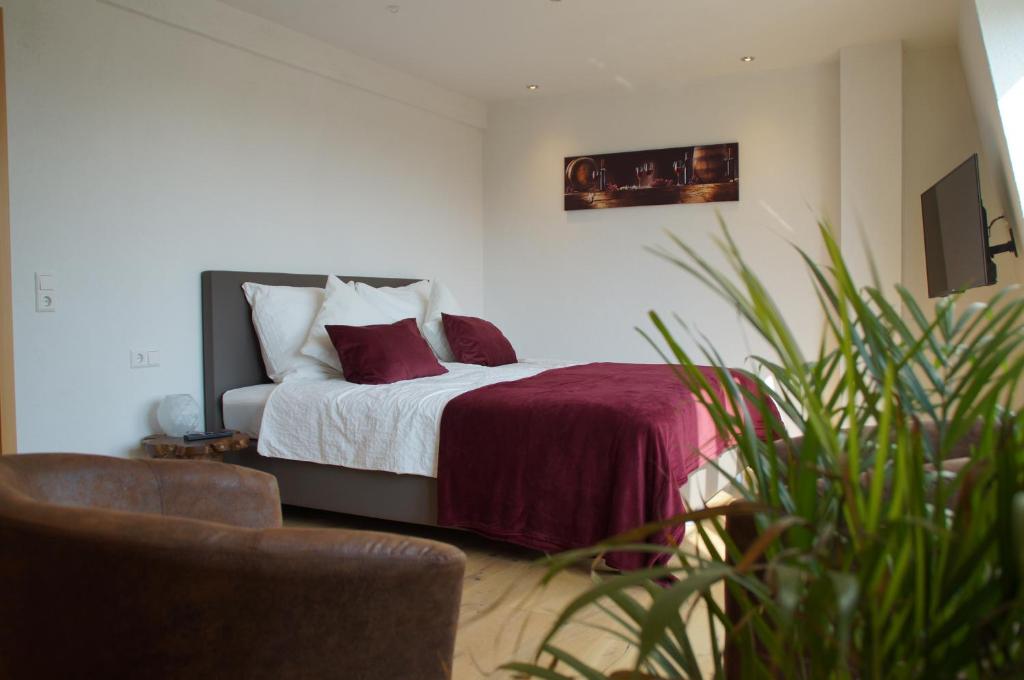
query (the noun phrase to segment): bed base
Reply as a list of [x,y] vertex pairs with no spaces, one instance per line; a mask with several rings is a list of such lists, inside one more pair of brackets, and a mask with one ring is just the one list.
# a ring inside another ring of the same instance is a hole
[[[277,478],[283,504],[293,506],[421,525],[437,526],[437,479],[414,475],[403,475],[386,472],[362,470],[302,461],[264,457],[251,448],[225,454],[224,461],[269,473]],[[718,468],[706,463],[693,472],[680,490],[685,507],[694,510],[704,508],[717,495],[723,492],[735,496],[734,480],[741,477],[745,469],[736,451],[730,448],[717,459]]]
[[415,475],[403,475],[387,472],[362,470],[295,460],[280,459],[261,456],[253,448],[225,455],[224,461],[269,473],[277,478],[283,504],[288,505],[393,521],[433,526],[437,525],[436,479]]

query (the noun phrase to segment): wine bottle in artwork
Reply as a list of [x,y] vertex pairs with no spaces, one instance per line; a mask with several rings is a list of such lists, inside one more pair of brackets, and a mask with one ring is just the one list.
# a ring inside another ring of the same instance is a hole
[[726,182],[734,182],[735,158],[731,147],[727,146],[725,151],[724,160],[726,169],[725,174],[725,178]]

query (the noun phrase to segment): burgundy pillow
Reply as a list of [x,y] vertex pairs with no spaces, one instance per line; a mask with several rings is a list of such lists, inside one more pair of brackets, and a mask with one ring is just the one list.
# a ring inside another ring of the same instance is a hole
[[346,381],[360,384],[387,384],[402,380],[446,374],[447,369],[440,365],[429,346],[420,334],[415,320],[410,318],[391,324],[360,326],[332,325],[324,326],[338,354]]
[[457,361],[461,363],[468,363],[494,367],[518,362],[517,357],[511,344],[494,324],[480,318],[452,315],[442,313],[442,320],[447,340]]

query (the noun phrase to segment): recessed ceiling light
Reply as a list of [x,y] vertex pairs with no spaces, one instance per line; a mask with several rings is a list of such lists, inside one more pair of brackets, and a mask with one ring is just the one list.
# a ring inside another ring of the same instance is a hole
[[535,84],[529,84],[528,86],[527,84],[527,89],[531,91],[535,91],[539,89],[539,85]]
[[393,14],[397,14],[400,10],[400,6],[396,4],[390,4],[392,5],[387,5],[386,8],[389,12]]
[[753,56],[742,56],[741,59],[742,62],[747,63],[753,62],[756,58]]

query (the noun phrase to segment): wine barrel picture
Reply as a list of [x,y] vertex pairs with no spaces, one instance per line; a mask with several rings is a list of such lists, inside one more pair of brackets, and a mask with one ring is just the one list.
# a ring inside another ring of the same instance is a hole
[[564,185],[565,210],[628,207],[654,205],[739,201],[739,143],[716,144],[601,154],[590,154],[564,158]]

